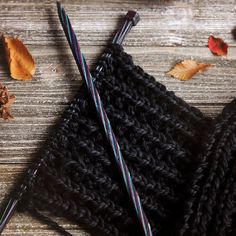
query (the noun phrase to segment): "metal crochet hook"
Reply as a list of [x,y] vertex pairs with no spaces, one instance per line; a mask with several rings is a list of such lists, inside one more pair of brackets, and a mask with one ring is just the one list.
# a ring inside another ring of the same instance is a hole
[[[0,217],[0,235],[8,222],[12,216],[18,204],[26,190],[27,190],[28,186],[24,184],[21,184],[17,193],[10,198],[7,204]],[[125,21],[120,29],[116,34],[112,42],[113,44],[117,44],[121,45],[123,42],[126,36],[129,32],[133,26],[134,26],[138,23],[140,18],[139,17],[138,13],[134,11],[128,11],[125,17]],[[40,165],[41,165],[40,160],[33,168],[29,169],[29,171],[28,172],[32,174],[34,179],[36,177],[37,171]],[[102,71],[102,67],[98,66],[96,69],[97,73],[99,73]],[[107,53],[107,54],[103,55],[106,57],[110,57],[112,55]]]

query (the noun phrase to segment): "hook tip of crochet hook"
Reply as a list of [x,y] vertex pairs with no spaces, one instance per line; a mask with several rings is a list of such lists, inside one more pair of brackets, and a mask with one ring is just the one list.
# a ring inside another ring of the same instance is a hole
[[140,18],[139,14],[135,11],[131,10],[127,12],[126,17],[127,20],[132,21],[133,25],[133,26],[137,25],[138,21],[139,23]]
[[10,198],[4,211],[2,214],[1,218],[0,219],[0,235],[4,229],[6,225],[10,219],[15,209],[18,202],[18,200],[16,199]]

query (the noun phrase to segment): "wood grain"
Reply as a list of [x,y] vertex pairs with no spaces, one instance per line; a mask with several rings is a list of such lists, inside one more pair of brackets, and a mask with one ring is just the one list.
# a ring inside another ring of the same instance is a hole
[[[107,1],[91,0],[64,0],[63,3],[72,21],[84,52],[92,68],[96,60],[110,40],[121,21],[123,15],[130,9],[138,10],[142,20],[131,32],[124,44],[125,50],[133,56],[135,62],[166,85],[168,89],[175,91],[177,95],[199,108],[207,115],[214,116],[222,111],[223,105],[236,96],[236,43],[233,38],[231,32],[236,25],[235,15],[236,11],[235,0],[181,0],[171,1],[143,0],[111,0]],[[34,159],[39,149],[43,144],[50,130],[54,127],[62,113],[76,93],[81,83],[81,79],[68,47],[57,17],[55,0],[10,0],[0,0],[0,31],[4,34],[13,35],[22,39],[33,55],[37,64],[37,72],[33,81],[25,83],[10,79],[2,50],[0,54],[0,80],[17,96],[17,100],[12,110],[15,119],[11,121],[0,121],[1,134],[0,139],[0,200],[6,199],[10,190],[20,175]],[[16,213],[2,235],[57,235],[55,232],[26,213]],[[182,82],[164,75],[176,62],[184,59],[193,59],[216,65],[204,74],[197,75],[192,81]],[[208,38],[210,34],[221,37],[229,44],[229,54],[227,58],[214,57],[206,47]],[[56,219],[75,235],[85,235],[76,225],[72,225],[62,219]]]

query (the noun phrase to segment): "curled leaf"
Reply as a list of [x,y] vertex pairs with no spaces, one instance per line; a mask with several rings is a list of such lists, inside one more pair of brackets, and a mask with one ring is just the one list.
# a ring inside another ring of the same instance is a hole
[[220,56],[227,55],[228,49],[228,44],[224,42],[221,38],[215,38],[215,37],[211,35],[208,40],[208,46],[211,51],[214,55]]
[[15,101],[16,97],[14,95],[10,95],[7,88],[1,84],[0,85],[0,118],[2,118],[6,120],[14,118],[12,117],[10,110],[11,106]]
[[19,39],[8,37],[3,37],[5,49],[9,66],[10,72],[11,77],[17,80],[31,80],[32,78],[35,73],[35,63],[33,58],[26,47]]
[[166,73],[166,74],[174,77],[180,80],[188,80],[192,78],[196,73],[203,72],[209,68],[213,66],[214,65],[208,64],[200,63],[193,60],[185,60],[175,65],[173,69]]

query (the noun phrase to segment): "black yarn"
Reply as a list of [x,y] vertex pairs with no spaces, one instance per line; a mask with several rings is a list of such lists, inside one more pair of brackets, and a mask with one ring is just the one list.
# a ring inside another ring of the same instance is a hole
[[[198,109],[191,106],[178,97],[133,63],[132,57],[124,52],[122,47],[118,45],[112,45],[106,51],[112,56],[108,57],[103,56],[97,64],[103,67],[102,71],[94,71],[93,76],[104,106],[121,148],[122,153],[130,171],[144,208],[153,230],[153,235],[182,235],[187,236],[222,235],[233,235],[236,231],[235,183],[236,163],[234,157],[236,153],[236,126],[235,101],[228,105],[217,119],[213,120],[204,116]],[[111,151],[85,87],[82,85],[78,94],[64,115],[64,119],[46,146],[37,165],[37,172],[29,171],[26,180],[27,190],[23,195],[22,208],[29,210],[63,234],[67,234],[61,227],[46,217],[40,214],[41,211],[48,211],[56,216],[64,217],[88,231],[93,235],[141,235],[125,189],[115,167]]]
[[67,236],[72,236],[72,234],[71,234],[64,229],[64,228],[57,224],[57,223],[47,216],[44,215],[35,209],[35,207],[28,206],[28,211],[35,216],[43,222],[47,224],[52,226],[54,230],[55,227],[60,234]]
[[207,144],[206,151],[203,151],[200,155],[201,162],[195,174],[190,192],[191,197],[188,203],[188,210],[185,216],[185,224],[181,231],[181,235],[197,235],[201,236],[208,235],[235,235],[230,233],[233,233],[235,226],[235,217],[236,207],[235,203],[236,191],[235,187],[236,167],[235,157],[236,151],[236,138],[235,134],[236,128],[235,99],[232,103],[226,106],[222,114],[215,120],[212,128],[209,132],[209,136],[206,140]]

